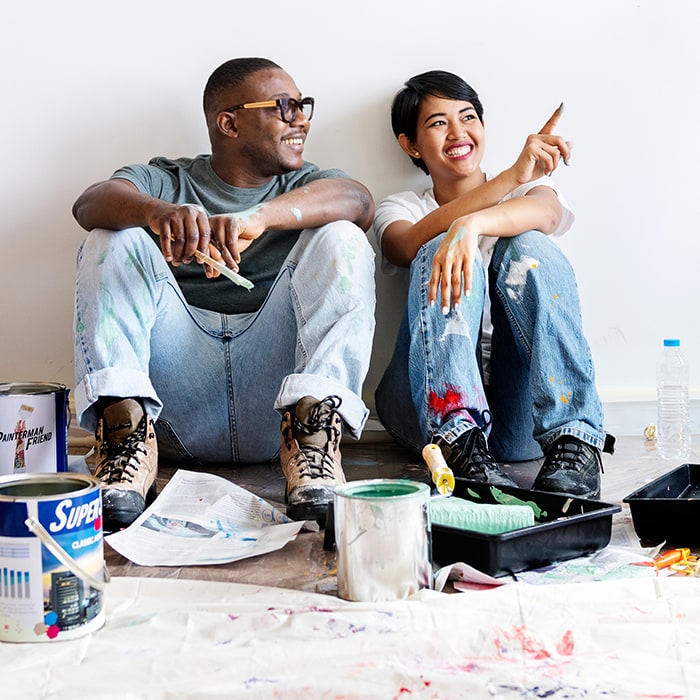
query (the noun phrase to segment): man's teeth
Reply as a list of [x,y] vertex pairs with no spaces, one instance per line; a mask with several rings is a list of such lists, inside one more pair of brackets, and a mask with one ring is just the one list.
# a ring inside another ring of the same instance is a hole
[[447,155],[451,157],[460,157],[467,154],[471,152],[472,148],[471,146],[466,146],[464,147],[454,148],[447,151]]
[[292,145],[303,145],[303,140],[302,138],[294,137],[296,138],[292,138],[284,139],[284,142],[289,144]]

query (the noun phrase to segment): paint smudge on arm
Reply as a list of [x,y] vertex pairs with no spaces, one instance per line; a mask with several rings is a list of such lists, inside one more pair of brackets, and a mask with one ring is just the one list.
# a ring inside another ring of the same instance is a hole
[[258,204],[254,206],[239,212],[236,212],[231,215],[238,219],[239,219],[246,223],[256,214],[263,208],[263,204]]

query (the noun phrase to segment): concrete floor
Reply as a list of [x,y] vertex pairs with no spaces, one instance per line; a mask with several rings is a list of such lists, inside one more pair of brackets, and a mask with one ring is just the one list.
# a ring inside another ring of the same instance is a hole
[[[324,532],[301,531],[297,538],[278,551],[228,564],[212,566],[170,567],[146,567],[134,565],[105,544],[106,563],[112,576],[130,576],[217,580],[264,585],[331,594],[337,593],[335,553],[324,548]],[[621,511],[613,516],[612,543],[634,543],[635,538],[628,506],[622,502],[623,498],[649,481],[679,465],[662,461],[656,453],[655,446],[641,436],[618,436],[615,455],[605,455],[601,502],[621,505]],[[428,470],[419,458],[396,445],[375,421],[370,421],[361,441],[345,439],[342,446],[344,468],[348,479],[387,478],[407,477],[426,480]],[[207,470],[229,479],[273,504],[283,507],[285,480],[278,465],[253,464]],[[510,474],[521,487],[529,489],[540,465],[536,461],[506,465]],[[85,454],[91,443],[91,437],[72,428],[69,452],[73,455]],[[160,490],[177,469],[177,465],[160,465],[158,483]],[[695,450],[690,462],[697,463],[698,458]]]

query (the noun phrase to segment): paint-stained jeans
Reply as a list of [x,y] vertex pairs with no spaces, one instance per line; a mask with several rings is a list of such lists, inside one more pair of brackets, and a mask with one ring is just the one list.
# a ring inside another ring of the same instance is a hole
[[[416,450],[439,435],[451,443],[475,424],[487,430],[491,451],[498,460],[514,461],[538,458],[561,434],[572,434],[602,450],[605,441],[602,407],[594,382],[594,368],[588,343],[583,335],[578,291],[572,267],[559,247],[541,232],[531,231],[512,238],[502,238],[496,242],[488,274],[493,330],[488,387],[484,388],[480,348],[481,319],[487,292],[487,278],[480,254],[475,261],[471,295],[461,297],[459,309],[452,308],[447,316],[443,316],[439,303],[429,309],[427,287],[434,254],[444,235],[424,244],[411,265],[408,298],[392,359],[376,391],[376,406],[381,421],[397,441]],[[491,424],[484,424],[484,411],[490,412]]]
[[363,232],[353,224],[343,221],[303,232],[285,262],[262,307],[255,314],[227,315],[188,306],[158,247],[141,228],[115,232],[95,229],[88,235],[78,254],[75,327],[76,410],[81,427],[94,431],[96,423],[95,402],[102,396],[141,397],[156,423],[160,455],[198,463],[259,462],[274,459],[280,448],[280,410],[308,394],[320,399],[333,394],[343,399],[339,411],[349,432],[358,438],[369,413],[361,398],[362,385],[368,369],[374,329],[374,252]]

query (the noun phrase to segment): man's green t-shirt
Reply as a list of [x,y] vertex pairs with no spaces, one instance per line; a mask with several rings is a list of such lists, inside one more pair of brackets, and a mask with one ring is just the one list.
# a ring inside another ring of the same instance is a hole
[[[170,159],[163,157],[154,158],[148,163],[125,166],[116,171],[112,177],[129,180],[143,193],[176,204],[190,204],[202,206],[208,215],[227,214],[243,211],[315,180],[326,178],[348,178],[347,174],[337,169],[321,170],[314,164],[305,162],[299,170],[274,177],[265,186],[257,188],[241,188],[230,186],[216,175],[211,166],[209,155],[200,155],[193,158]],[[240,273],[255,284],[250,291],[236,285],[224,276],[207,280],[202,265],[195,263],[171,268],[189,304],[197,307],[230,314],[252,312],[261,306],[285,259],[298,238],[300,230],[270,230],[255,241],[241,254]],[[159,246],[159,238],[146,229]]]

